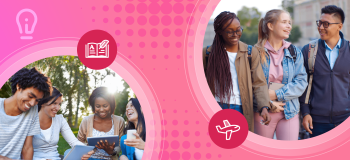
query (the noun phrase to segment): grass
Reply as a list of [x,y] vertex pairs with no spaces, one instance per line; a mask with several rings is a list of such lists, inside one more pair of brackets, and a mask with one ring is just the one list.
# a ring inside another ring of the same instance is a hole
[[[60,135],[58,145],[58,153],[61,155],[63,155],[66,150],[72,147],[70,147],[70,146],[65,140],[62,136],[60,133]],[[77,136],[79,128],[71,128],[71,131],[72,129],[74,135]]]

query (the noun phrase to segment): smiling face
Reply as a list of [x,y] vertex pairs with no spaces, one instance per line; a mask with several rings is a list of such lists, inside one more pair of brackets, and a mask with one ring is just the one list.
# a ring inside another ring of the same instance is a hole
[[95,112],[94,112],[96,116],[98,116],[103,119],[104,118],[110,117],[111,115],[111,107],[109,103],[105,99],[101,97],[97,97],[95,100],[94,108]]
[[225,26],[229,25],[221,34],[224,40],[226,45],[229,46],[238,45],[239,40],[241,37],[242,32],[238,32],[232,33],[235,31],[239,31],[241,28],[241,26],[239,21],[236,17],[235,20],[234,18],[230,24],[230,20],[227,22],[226,22]]
[[18,109],[19,110],[22,112],[26,112],[30,110],[30,108],[31,108],[38,104],[38,102],[42,99],[44,95],[42,91],[40,91],[37,89],[33,87],[31,87],[24,89],[18,88],[14,95],[15,98],[16,96]]
[[[54,99],[54,98],[45,104],[44,103],[42,111],[48,116],[52,118],[53,117],[55,117],[58,111],[59,110],[62,103],[62,96],[58,98],[57,98],[55,102],[52,103],[52,102]],[[52,105],[47,105],[50,104]]]
[[133,104],[132,105],[132,101],[129,101],[126,107],[126,115],[129,121],[134,123],[138,121],[138,114]]
[[321,39],[326,41],[330,39],[339,35],[339,32],[342,28],[341,20],[339,18],[335,17],[330,14],[322,14],[320,20],[321,22],[336,23],[341,23],[339,24],[328,24],[330,25],[326,28],[322,25],[319,27],[317,27],[319,32],[320,36]]
[[278,19],[275,24],[271,24],[271,23],[268,24],[271,34],[273,34],[273,36],[279,39],[285,39],[289,38],[290,33],[292,28],[290,15],[288,13],[282,12],[284,13],[281,13]]

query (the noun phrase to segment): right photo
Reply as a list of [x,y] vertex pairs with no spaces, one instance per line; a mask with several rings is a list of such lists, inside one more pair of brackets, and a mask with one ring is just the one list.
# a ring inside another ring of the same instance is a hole
[[203,66],[207,82],[214,98],[222,109],[232,109],[238,111],[246,118],[250,131],[260,136],[276,140],[293,141],[312,138],[323,134],[338,126],[350,116],[350,65],[346,65],[350,60],[350,48],[348,40],[350,36],[345,18],[347,14],[345,1],[315,0],[274,0],[268,3],[254,0],[235,2],[234,7],[229,0],[222,0],[215,9],[209,21],[205,34],[202,53],[203,59]]

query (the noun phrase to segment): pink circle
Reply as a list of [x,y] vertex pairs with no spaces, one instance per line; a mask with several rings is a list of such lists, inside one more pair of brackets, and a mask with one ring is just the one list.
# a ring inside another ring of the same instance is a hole
[[159,17],[156,15],[152,15],[149,20],[149,23],[154,26],[158,25],[159,23]]
[[200,148],[201,145],[200,142],[195,142],[194,145],[196,148]]
[[[166,48],[168,48],[170,45],[170,43],[166,41],[166,42],[163,43],[163,47]],[[167,54],[165,58],[164,56],[165,59],[169,59],[168,58]]]
[[193,47],[195,45],[191,42],[189,42],[188,45],[189,47]]
[[190,3],[190,5],[189,3],[186,7],[186,11],[189,13],[192,13],[194,11],[195,5]]
[[208,142],[206,145],[208,147],[212,146],[210,145],[212,144]]
[[190,142],[186,141],[185,140],[182,144],[182,146],[184,149],[188,149],[190,146]]
[[183,36],[182,35],[182,30],[180,29],[176,29],[175,32],[174,32],[177,37]]
[[189,36],[193,36],[194,35],[194,31],[191,29],[189,29],[187,33]]
[[121,33],[121,31],[120,30],[116,30],[115,33],[116,35],[120,35]]
[[177,125],[178,123],[178,121],[177,120],[173,120],[172,123],[173,125]]
[[161,123],[162,125],[166,125],[167,123],[167,121],[166,120],[162,120]]
[[126,23],[130,25],[132,25],[134,22],[134,18],[132,16],[128,16],[126,19]]
[[[181,57],[180,55],[177,55],[177,59],[180,59]],[[186,110],[187,111],[187,110]],[[187,113],[187,112],[186,112]]]
[[176,16],[174,19],[174,23],[177,25],[181,25],[183,22],[183,17],[179,16]]
[[211,154],[209,153],[207,153],[206,156],[207,159],[210,159],[211,158]]
[[[144,42],[140,42],[139,45],[140,48],[144,48],[145,47],[145,43]],[[139,57],[142,59],[145,57],[142,55]]]
[[152,55],[152,58],[155,59],[156,59],[157,56],[156,55]]
[[206,18],[205,17],[201,17],[200,22],[202,24],[206,24],[207,22],[206,23]]
[[163,151],[163,154],[159,154],[160,157],[161,155],[161,158],[159,157],[160,160],[168,160],[169,158],[169,153],[167,151]]
[[189,130],[188,132],[187,130],[183,132],[183,136],[186,137],[188,137],[190,135]]
[[151,3],[148,7],[149,12],[152,14],[158,14],[160,10],[160,5],[157,3]]
[[120,17],[116,17],[114,20],[114,21],[116,24],[120,24],[121,22],[121,18]]
[[104,7],[103,5],[103,10],[106,11],[110,10],[109,9],[109,8],[106,4]]
[[[167,55],[165,55],[164,58],[167,59],[170,57]],[[166,70],[167,70],[167,69],[166,68]]]
[[152,49],[153,48],[157,48],[157,44],[158,46],[157,42],[153,41],[151,44]]
[[150,34],[152,37],[157,37],[158,35],[158,30],[156,28],[152,28],[154,29],[151,29]]
[[137,12],[141,14],[143,14],[147,12],[147,5],[144,3],[139,3],[136,8]]
[[163,149],[167,149],[169,145],[169,144],[166,140],[162,140],[160,143],[160,148]]
[[196,121],[196,124],[199,124],[199,121]]
[[[182,46],[181,42],[176,42],[176,45],[174,45],[178,48],[180,48]],[[178,59],[179,59],[179,58],[178,57]]]
[[114,7],[114,11],[116,12],[120,12],[122,10],[122,6],[118,4],[117,3]]
[[178,151],[174,151],[170,153],[170,159],[173,160],[179,160],[180,158],[180,153]]
[[133,30],[132,29],[128,29],[127,31],[127,35],[130,36],[134,35],[133,34]]
[[108,18],[104,18],[103,21],[104,23],[108,23]]
[[127,57],[130,59],[133,57],[130,55]]
[[132,42],[130,42],[126,45],[129,47],[132,47],[133,46]]
[[94,5],[91,9],[94,10],[96,9]]
[[221,154],[219,154],[218,157],[221,158]]
[[185,114],[186,113],[189,111],[185,110]]
[[121,46],[120,45],[120,43],[117,43],[117,47]]
[[164,138],[168,136],[168,131],[166,130],[162,130],[161,133],[161,137],[163,137]]
[[171,33],[170,29],[166,28],[164,30],[163,28],[162,35],[165,37],[169,37]]
[[201,35],[205,35],[205,30],[201,30],[200,33]]
[[166,15],[162,17],[161,20],[162,24],[166,26],[170,25],[172,20],[170,16]]
[[146,34],[146,30],[145,29],[141,29],[138,31],[138,35],[141,37],[144,37]]
[[172,11],[172,5],[170,3],[166,2],[164,2],[161,6],[161,12],[164,14],[170,14]]
[[184,7],[183,4],[179,3],[175,3],[177,4],[174,4],[173,9],[176,14],[180,14],[184,11]]
[[148,0],[151,2],[155,2],[155,3],[159,1],[160,0]]
[[206,8],[206,5],[203,4],[199,6],[199,10],[200,12],[204,12]]
[[129,13],[133,13],[135,9],[135,6],[132,4],[130,3],[126,5],[125,8],[126,12]]
[[175,141],[172,141],[170,146],[171,146],[172,149],[178,149],[180,145],[178,141],[177,140],[173,140]]
[[188,152],[186,151],[182,153],[182,159],[187,160],[189,160],[191,158],[191,154]]
[[186,119],[184,122],[185,125],[188,125],[189,123],[188,119],[187,121]]
[[145,25],[147,22],[147,18],[144,16],[139,16],[137,20],[138,24],[141,25]]
[[186,21],[189,25],[191,25],[195,23],[195,21],[194,17],[191,16],[187,18]]
[[177,113],[177,110],[174,110],[173,113]]
[[201,158],[201,154],[198,152],[197,151],[194,155],[195,160],[196,159],[200,159]]
[[92,22],[95,22],[95,19],[92,19]]
[[178,137],[179,136],[179,132],[177,130],[173,130],[171,134],[172,134],[173,137]]
[[146,0],[137,0],[140,2],[146,2]]

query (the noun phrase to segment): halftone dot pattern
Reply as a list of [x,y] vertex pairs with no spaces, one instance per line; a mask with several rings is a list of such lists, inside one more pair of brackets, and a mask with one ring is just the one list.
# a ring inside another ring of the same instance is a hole
[[194,144],[195,148],[200,148],[201,146],[200,142],[195,142]]
[[149,20],[149,23],[153,26],[157,26],[158,25],[160,20],[159,21],[159,17],[155,15],[152,15]]
[[116,17],[114,20],[114,21],[116,24],[120,24],[121,22],[121,18],[120,17]]
[[138,34],[140,37],[144,37],[146,34],[146,30],[144,29],[139,29]]
[[[165,48],[169,48],[170,47],[170,43],[167,41],[163,43],[163,47]],[[164,58],[167,59],[170,57],[167,55],[165,55]]]
[[182,146],[184,149],[189,149],[191,145],[189,141],[183,141]]
[[145,14],[147,11],[147,5],[144,3],[139,3],[136,8],[137,12],[140,14]]
[[164,138],[168,136],[168,131],[166,130],[162,130],[161,134],[161,138],[162,137]]
[[150,35],[153,37],[157,37],[158,35],[158,29],[154,28],[152,30],[151,28]]
[[[182,45],[182,43],[180,42],[176,42],[175,46],[178,48],[180,48]],[[179,57],[178,56],[178,58],[179,58]]]
[[170,146],[169,145],[168,141],[164,140],[163,139],[160,143],[160,148],[165,149],[166,149]]
[[114,11],[117,12],[121,12],[122,8],[122,6],[118,4],[117,3],[114,7]]
[[194,157],[196,160],[201,159],[201,153],[197,152],[195,154],[194,152]]
[[141,25],[145,25],[147,22],[147,18],[144,16],[139,16],[137,19],[138,24]]
[[161,6],[161,12],[164,14],[170,14],[172,11],[172,5],[170,3],[166,2],[164,2]]
[[110,8],[106,5],[103,6],[103,11],[108,11],[109,9]]
[[132,4],[127,4],[125,7],[126,12],[129,13],[133,13],[135,9],[135,6]]
[[169,26],[170,25],[172,20],[170,16],[168,15],[166,15],[162,17],[161,20],[162,24],[165,26]]
[[[145,47],[145,43],[144,42],[140,42],[139,45],[140,48],[144,48]],[[145,57],[142,55],[139,57],[142,59]]]
[[108,18],[104,18],[103,21],[104,23],[108,23]]
[[148,7],[149,12],[152,14],[158,14],[160,11],[160,5],[157,3],[151,3]]
[[177,125],[178,123],[178,121],[177,120],[173,120],[172,123],[173,125]]
[[182,153],[182,158],[185,160],[189,160],[191,158],[191,154],[188,152],[186,151]]
[[127,35],[130,36],[132,36],[134,32],[133,31],[132,29],[128,29],[127,31]]
[[128,16],[126,19],[126,23],[129,25],[132,25],[134,22],[134,18],[132,16]]
[[177,130],[173,130],[171,134],[173,138],[174,137],[178,137],[179,136],[179,132]]
[[173,160],[179,160],[180,158],[180,153],[178,151],[174,151],[170,153],[170,159]]
[[180,3],[176,3],[173,8],[174,12],[177,14],[181,14],[184,10],[184,5]]
[[185,137],[188,137],[190,135],[189,131],[185,130],[183,133],[184,138]]
[[167,125],[167,121],[166,120],[162,120],[161,123],[163,125]]
[[153,48],[157,48],[158,44],[157,42],[153,41],[151,44],[152,49]]
[[133,43],[132,42],[128,42],[127,46],[130,47],[134,46],[133,45]]
[[166,28],[164,30],[163,28],[162,35],[165,37],[169,37],[171,33],[170,29]]
[[196,131],[195,134],[197,137],[200,136],[200,132],[198,131]]
[[188,125],[189,123],[188,119],[187,121],[186,119],[184,122],[185,125]]
[[183,17],[179,16],[176,16],[174,19],[174,23],[177,25],[182,25],[182,24],[184,20],[183,21]]
[[177,140],[173,140],[175,141],[172,141],[170,145],[172,149],[178,149],[180,145],[180,144]]

